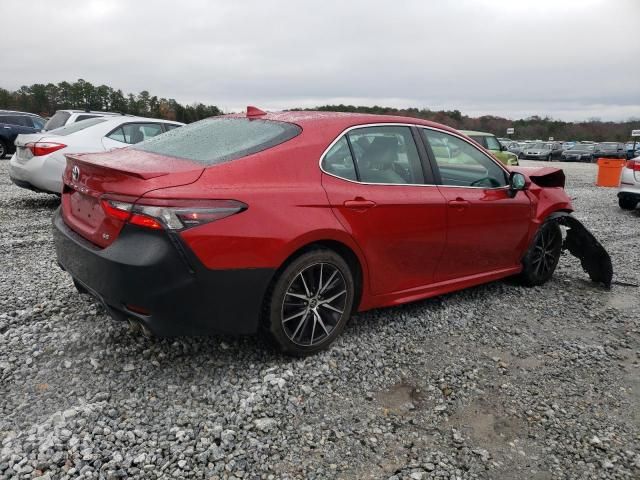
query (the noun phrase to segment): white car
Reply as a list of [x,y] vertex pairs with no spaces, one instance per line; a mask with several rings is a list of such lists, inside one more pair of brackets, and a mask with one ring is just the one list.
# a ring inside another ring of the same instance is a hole
[[118,113],[101,111],[79,110],[57,110],[53,116],[46,122],[43,129],[48,131],[62,127],[73,123],[92,118],[103,117],[118,116],[123,114]]
[[9,175],[12,181],[18,186],[38,192],[60,194],[63,186],[62,177],[66,164],[65,154],[101,152],[137,143],[183,125],[182,123],[164,120],[122,115],[111,117],[99,117],[81,121],[47,132],[18,135],[15,141],[16,151],[10,160]]
[[640,157],[637,157],[628,161],[622,171],[621,175],[620,188],[618,193],[619,207],[625,210],[634,210],[640,201]]

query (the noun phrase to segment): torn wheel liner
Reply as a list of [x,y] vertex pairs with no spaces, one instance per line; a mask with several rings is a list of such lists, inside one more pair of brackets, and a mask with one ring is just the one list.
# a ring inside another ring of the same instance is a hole
[[580,260],[582,268],[588,274],[592,281],[604,284],[605,288],[610,288],[613,276],[613,269],[610,256],[602,245],[586,227],[579,221],[568,214],[551,217],[560,224],[568,228],[563,247]]

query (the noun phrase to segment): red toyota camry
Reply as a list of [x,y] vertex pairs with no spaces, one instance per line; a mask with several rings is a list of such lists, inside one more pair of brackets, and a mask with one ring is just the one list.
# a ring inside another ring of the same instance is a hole
[[556,168],[506,168],[478,144],[449,127],[413,118],[320,112],[265,113],[250,107],[246,114],[209,118],[133,146],[105,153],[68,156],[61,207],[53,220],[58,263],[71,275],[79,291],[92,294],[102,302],[114,318],[133,320],[159,336],[207,334],[213,332],[252,334],[264,328],[286,352],[306,355],[326,347],[339,335],[352,313],[426,298],[517,274],[528,285],[542,284],[552,276],[562,248],[562,233],[555,218],[566,217],[572,208],[564,189],[564,173]]

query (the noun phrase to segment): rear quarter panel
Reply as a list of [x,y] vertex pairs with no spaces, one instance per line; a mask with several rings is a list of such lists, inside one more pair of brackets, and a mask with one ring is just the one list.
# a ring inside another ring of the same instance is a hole
[[248,205],[247,210],[227,218],[180,232],[181,237],[205,266],[211,269],[279,268],[293,252],[308,244],[324,240],[333,240],[348,246],[358,257],[365,273],[364,257],[350,235],[346,233],[330,208],[326,193],[321,184],[321,172],[318,164],[320,156],[328,143],[309,141],[297,138],[269,150],[240,159],[206,168],[198,182],[180,187],[166,188],[145,194],[143,198],[231,199],[240,201]]

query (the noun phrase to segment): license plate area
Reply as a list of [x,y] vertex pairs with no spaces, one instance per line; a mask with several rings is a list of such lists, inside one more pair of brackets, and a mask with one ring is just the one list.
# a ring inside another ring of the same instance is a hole
[[72,192],[69,196],[70,216],[95,230],[101,224],[104,219],[104,213],[97,198],[83,193],[76,190]]

